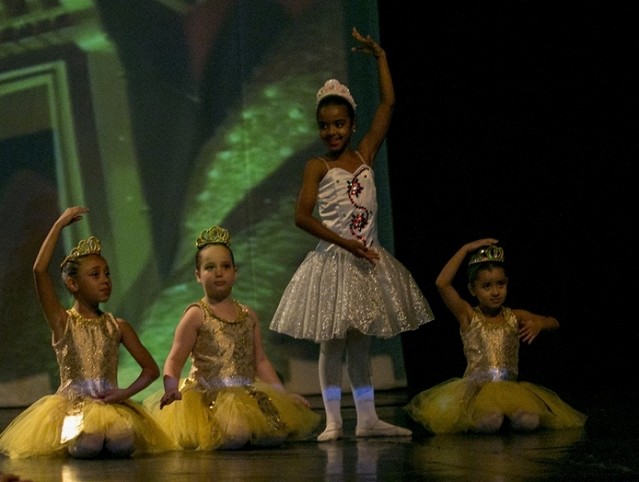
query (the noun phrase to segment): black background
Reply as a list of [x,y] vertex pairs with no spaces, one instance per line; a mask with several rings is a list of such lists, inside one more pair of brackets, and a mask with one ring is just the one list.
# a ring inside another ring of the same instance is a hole
[[[395,83],[397,105],[387,143],[394,224],[396,256],[411,270],[433,307],[437,320],[402,336],[409,386],[414,392],[463,372],[465,365],[456,322],[442,304],[434,287],[434,278],[448,258],[465,242],[488,236],[498,238],[506,251],[510,285],[507,305],[557,317],[562,327],[521,350],[520,378],[548,385],[570,400],[585,396],[584,387],[615,391],[626,385],[618,381],[636,379],[637,318],[632,300],[637,294],[636,248],[637,134],[637,19],[632,2],[423,2],[420,14],[411,13],[400,2],[379,1],[380,41],[387,52]],[[460,291],[466,296],[464,273],[459,273]]]

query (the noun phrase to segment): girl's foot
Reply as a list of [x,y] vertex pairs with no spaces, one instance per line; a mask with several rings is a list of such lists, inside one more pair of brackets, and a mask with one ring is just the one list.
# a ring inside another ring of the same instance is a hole
[[317,438],[317,442],[325,442],[334,441],[343,438],[343,430],[341,425],[333,424],[328,424],[325,429]]
[[413,434],[411,430],[390,424],[378,419],[373,425],[366,427],[358,425],[356,428],[356,437],[409,437]]

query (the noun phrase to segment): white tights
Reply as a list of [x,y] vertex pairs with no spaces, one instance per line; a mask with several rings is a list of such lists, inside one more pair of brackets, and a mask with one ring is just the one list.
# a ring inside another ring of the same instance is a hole
[[374,390],[372,385],[369,353],[372,338],[357,331],[349,331],[344,339],[334,339],[322,342],[320,346],[319,365],[319,376],[326,416],[326,427],[341,427],[342,419],[340,410],[341,406],[342,386],[342,363],[346,355],[347,370],[356,407],[358,425],[372,425],[378,419],[374,404]]

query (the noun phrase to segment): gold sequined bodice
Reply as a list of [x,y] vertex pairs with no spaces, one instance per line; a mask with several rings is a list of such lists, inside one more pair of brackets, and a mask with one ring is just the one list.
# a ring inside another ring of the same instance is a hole
[[505,322],[499,324],[487,323],[484,314],[476,307],[468,330],[461,334],[467,365],[464,376],[482,380],[516,380],[518,375],[518,358],[519,346],[518,323],[511,309],[502,306],[502,312]]
[[117,387],[117,375],[121,334],[117,321],[111,313],[104,313],[96,318],[85,318],[74,309],[67,310],[68,317],[65,331],[62,337],[53,346],[59,366],[61,383],[57,393],[69,395],[88,395],[93,396],[104,389]]
[[207,301],[203,298],[197,304],[202,310],[204,314],[204,321],[199,331],[198,336],[191,354],[192,364],[187,383],[195,383],[208,390],[220,388],[226,386],[246,385],[255,381],[254,333],[255,320],[250,316],[247,308],[235,301],[237,316],[235,320],[224,320],[215,315]]

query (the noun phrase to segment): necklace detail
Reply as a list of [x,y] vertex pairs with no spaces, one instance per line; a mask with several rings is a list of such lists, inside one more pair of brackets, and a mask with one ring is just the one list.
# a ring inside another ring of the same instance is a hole
[[103,319],[105,315],[104,311],[95,316],[91,317],[86,317],[81,314],[77,311],[75,307],[72,307],[68,310],[72,316],[77,319],[84,321],[98,321]]
[[231,324],[242,323],[247,319],[248,315],[248,310],[244,309],[237,300],[232,300],[235,306],[236,312],[236,316],[234,320],[228,320],[219,316],[215,313],[210,305],[204,297],[201,301],[201,304],[208,313],[212,317],[222,322],[227,324]]

